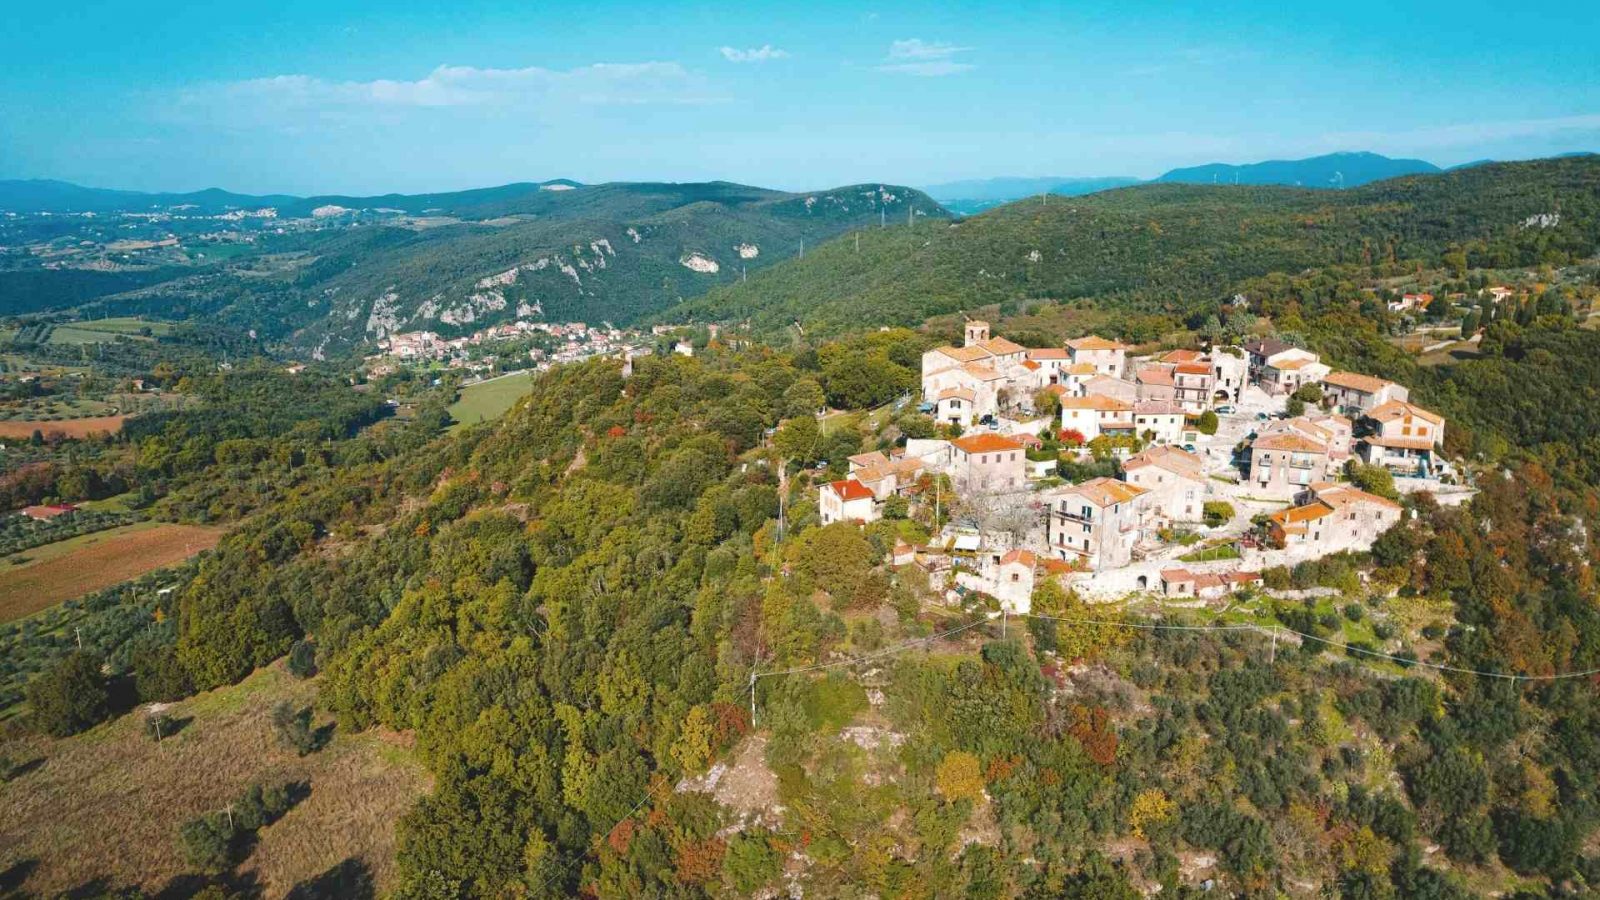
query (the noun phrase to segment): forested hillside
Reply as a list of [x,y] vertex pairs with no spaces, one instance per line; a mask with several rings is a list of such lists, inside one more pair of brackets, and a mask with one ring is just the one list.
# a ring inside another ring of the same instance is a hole
[[1565,158],[1484,166],[1432,175],[1401,178],[1337,192],[1246,186],[1145,185],[1074,198],[1021,201],[965,220],[863,235],[858,252],[854,241],[837,241],[740,284],[720,288],[665,314],[671,320],[749,321],[758,332],[772,333],[796,321],[823,334],[879,324],[915,325],[934,315],[999,303],[1013,309],[1025,300],[1093,297],[1102,306],[1183,314],[1228,299],[1244,279],[1275,272],[1292,273],[1315,266],[1354,264],[1395,271],[1459,254],[1461,268],[1530,265],[1588,257],[1600,243],[1600,159]]
[[[596,360],[543,375],[504,422],[423,443],[425,423],[337,445],[337,469],[320,460],[280,464],[316,470],[184,575],[182,589],[156,600],[159,629],[87,629],[154,700],[235,681],[308,639],[322,671],[318,705],[335,712],[344,731],[380,725],[413,735],[437,785],[401,822],[396,896],[744,896],[802,884],[809,894],[1134,897],[1138,887],[1186,897],[1203,858],[1227,890],[1253,896],[1320,888],[1347,897],[1464,897],[1516,883],[1556,895],[1600,880],[1588,840],[1600,818],[1600,700],[1588,679],[1541,682],[1542,676],[1600,667],[1600,617],[1593,602],[1594,488],[1557,478],[1506,439],[1518,421],[1503,421],[1485,443],[1484,493],[1465,510],[1418,504],[1369,556],[1333,559],[1277,575],[1284,587],[1332,587],[1347,605],[1271,601],[1273,620],[1312,636],[1374,617],[1373,641],[1403,626],[1406,660],[1529,677],[1515,681],[1377,662],[1309,640],[1275,647],[1256,632],[1122,630],[1057,590],[1036,597],[1036,610],[1064,618],[1002,632],[982,609],[947,606],[881,560],[896,539],[926,539],[914,520],[819,527],[805,471],[813,459],[843,467],[846,456],[892,434],[785,426],[775,444],[790,454],[786,530],[780,533],[778,464],[762,430],[785,420],[811,424],[821,398],[847,407],[880,403],[912,380],[926,336],[897,330],[786,355],[762,349],[638,360],[632,379],[613,361]],[[1564,341],[1575,329],[1556,321],[1528,328],[1527,349],[1494,365],[1533,386],[1560,373],[1534,367],[1534,342]],[[754,795],[687,789],[716,760],[735,765],[737,782]],[[1462,414],[1492,429],[1498,396],[1462,385]],[[828,672],[808,666],[916,642],[915,651]],[[1588,422],[1555,417],[1542,437],[1578,441]],[[39,680],[90,678],[70,658]],[[248,435],[227,441],[230,459],[273,437]],[[750,673],[800,672],[760,678],[750,719]]]
[[286,214],[310,215],[310,203],[353,204],[351,217],[330,217],[316,226],[260,230],[238,254],[221,262],[199,257],[189,266],[147,267],[119,258],[114,272],[79,269],[18,255],[13,270],[0,272],[6,312],[75,308],[86,316],[141,315],[170,319],[215,319],[306,350],[335,354],[396,331],[428,329],[454,336],[513,319],[630,323],[790,257],[850,229],[876,228],[883,222],[945,220],[949,213],[920,192],[895,186],[861,185],[797,194],[718,182],[701,184],[628,183],[587,186],[516,185],[450,194],[364,198],[323,197],[285,208]]

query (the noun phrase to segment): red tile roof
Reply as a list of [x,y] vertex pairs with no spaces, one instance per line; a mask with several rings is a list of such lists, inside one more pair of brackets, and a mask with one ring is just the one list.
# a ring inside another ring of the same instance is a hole
[[967,454],[976,453],[1001,452],[1012,450],[1020,450],[1024,447],[1020,442],[1012,438],[992,433],[984,433],[955,439],[950,443]]
[[847,502],[864,499],[872,499],[874,495],[871,490],[855,478],[831,482],[829,488],[843,500]]

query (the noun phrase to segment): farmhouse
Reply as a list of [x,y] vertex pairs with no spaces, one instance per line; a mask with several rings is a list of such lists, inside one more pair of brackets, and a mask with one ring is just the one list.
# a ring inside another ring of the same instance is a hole
[[880,516],[877,500],[872,490],[853,477],[828,483],[822,486],[819,493],[819,511],[821,522],[825,525],[846,521],[869,522],[877,520]]

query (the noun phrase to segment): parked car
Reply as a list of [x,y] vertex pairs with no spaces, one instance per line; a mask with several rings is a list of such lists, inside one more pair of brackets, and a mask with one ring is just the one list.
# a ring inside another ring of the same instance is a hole
[[1216,407],[1215,412],[1219,414],[1232,414],[1236,412],[1235,406],[1227,405],[1224,405]]
[[1267,413],[1263,412],[1258,412],[1255,417],[1257,421],[1264,421],[1269,419],[1270,417]]

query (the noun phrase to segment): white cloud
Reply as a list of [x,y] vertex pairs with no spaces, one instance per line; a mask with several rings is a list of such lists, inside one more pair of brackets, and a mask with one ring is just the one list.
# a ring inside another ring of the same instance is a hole
[[927,42],[917,38],[892,41],[888,52],[887,61],[875,67],[880,71],[929,77],[935,77],[956,74],[976,68],[972,64],[955,61],[954,56],[972,49],[936,41]]
[[758,48],[746,49],[742,50],[734,47],[724,46],[720,48],[721,55],[730,62],[743,63],[757,63],[786,58],[790,55],[787,51],[765,44]]
[[419,80],[334,81],[303,74],[273,76],[191,89],[180,95],[180,106],[193,107],[245,104],[281,111],[401,108],[494,107],[560,103],[584,105],[709,103],[721,99],[708,91],[702,79],[673,62],[601,63],[565,70],[534,67],[507,69],[441,65]]

